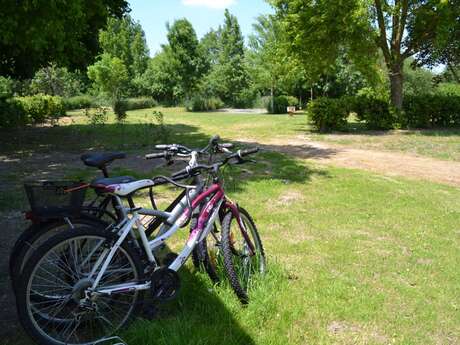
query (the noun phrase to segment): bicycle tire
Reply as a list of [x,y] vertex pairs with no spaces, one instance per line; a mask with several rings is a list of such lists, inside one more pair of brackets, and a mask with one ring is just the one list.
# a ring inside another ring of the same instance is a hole
[[[236,220],[233,213],[229,212],[224,218],[222,224],[222,243],[221,241],[224,266],[225,270],[231,286],[236,295],[242,304],[249,304],[248,284],[242,281],[242,280],[239,276],[239,267],[236,267],[235,258],[237,256],[235,252],[233,234],[231,230],[231,226],[232,220]],[[246,227],[250,227],[248,235],[252,236],[252,241],[254,242],[257,256],[261,258],[261,266],[259,269],[259,273],[264,273],[265,271],[266,261],[263,246],[258,231],[254,222],[248,212],[244,209],[239,207],[239,212]]]
[[[85,227],[81,227],[69,232],[64,232],[52,237],[39,247],[28,261],[21,276],[20,283],[16,298],[19,321],[28,335],[38,344],[43,345],[90,344],[96,342],[100,339],[86,340],[83,342],[70,342],[67,340],[58,340],[45,333],[38,324],[42,317],[31,317],[37,314],[30,303],[29,289],[35,294],[33,287],[34,275],[37,271],[40,264],[47,259],[49,254],[56,248],[74,240],[83,239],[87,243],[92,239],[99,239],[109,244],[113,242],[113,237],[106,232],[97,228]],[[124,241],[119,248],[120,252],[123,253],[131,264],[137,281],[142,281],[144,277],[144,271],[141,260],[137,253],[127,241]],[[121,323],[114,331],[126,326],[134,316],[138,314],[142,306],[143,295],[140,291],[136,295],[131,307]],[[109,307],[118,302],[104,303]],[[72,295],[74,289],[80,281],[72,287]],[[99,338],[104,338],[111,334],[107,334]],[[51,320],[46,323],[52,322],[56,323],[57,321]],[[81,321],[78,321],[77,328],[79,327]],[[56,313],[51,317],[56,317]],[[54,295],[58,292],[52,292]],[[103,243],[100,248],[104,247]],[[51,291],[59,291],[57,290],[48,290]],[[93,255],[92,251],[89,255]],[[86,318],[83,322],[87,322]],[[120,277],[124,275],[123,272]]]

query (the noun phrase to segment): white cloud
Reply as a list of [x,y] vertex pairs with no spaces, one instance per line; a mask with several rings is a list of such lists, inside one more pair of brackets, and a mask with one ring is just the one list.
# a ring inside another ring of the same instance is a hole
[[211,8],[216,9],[223,9],[228,7],[236,3],[236,0],[182,0],[182,4],[186,6],[199,6]]

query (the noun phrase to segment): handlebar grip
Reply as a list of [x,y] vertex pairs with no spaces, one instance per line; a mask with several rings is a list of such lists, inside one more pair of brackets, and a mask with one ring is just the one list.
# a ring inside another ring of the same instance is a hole
[[164,152],[160,153],[158,153],[146,154],[145,157],[147,159],[153,159],[164,158],[166,157],[166,153]]
[[219,144],[219,148],[220,147],[228,149],[232,148],[235,146],[231,143],[221,143],[223,144]]
[[185,177],[184,178],[188,176],[189,175],[189,171],[188,173],[187,169],[183,169],[179,171],[172,174],[171,177],[174,179],[181,177]]
[[164,150],[168,149],[170,145],[162,144],[158,144],[160,145],[155,145],[155,149],[162,150]]
[[256,153],[259,151],[259,148],[256,147],[256,148],[249,149],[243,150],[240,151],[240,155],[241,157],[244,156]]

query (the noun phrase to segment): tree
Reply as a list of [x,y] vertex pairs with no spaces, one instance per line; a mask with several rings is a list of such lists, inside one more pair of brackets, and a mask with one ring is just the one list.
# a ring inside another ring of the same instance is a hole
[[177,64],[172,55],[169,46],[164,46],[162,51],[150,60],[146,71],[142,77],[142,85],[144,89],[151,93],[152,96],[156,99],[171,105],[175,105],[179,99],[183,97],[182,89],[179,82],[181,77],[178,72]]
[[113,106],[121,99],[125,91],[126,84],[129,78],[128,72],[126,67],[121,59],[117,57],[113,57],[108,54],[102,54],[96,63],[88,67],[88,76],[93,82],[96,89],[100,92],[106,94],[110,100]]
[[249,87],[249,77],[245,60],[244,40],[236,17],[225,10],[225,20],[220,32],[220,51],[217,65],[215,65],[208,77],[209,82],[213,85],[214,92],[226,103],[230,105],[237,106],[244,102],[243,92]]
[[167,27],[168,31],[167,36],[169,44],[168,52],[174,62],[177,74],[181,77],[177,81],[181,87],[183,92],[186,97],[190,96],[196,88],[198,82],[204,73],[204,60],[199,47],[199,42],[192,25],[187,19],[181,19],[175,21],[171,27],[168,23]]
[[121,19],[113,18],[108,18],[107,28],[99,33],[99,42],[103,52],[109,54],[122,60],[128,70],[130,79],[136,78],[142,75],[147,68],[149,57],[149,53],[144,32],[140,23],[134,22],[130,16],[126,16]]
[[418,1],[400,0],[389,1],[375,0],[371,2],[363,0],[354,0],[335,2],[323,0],[272,0],[274,5],[288,35],[291,49],[310,68],[316,69],[318,75],[332,63],[338,56],[341,49],[346,49],[348,55],[358,68],[365,73],[365,66],[372,62],[378,49],[382,50],[390,82],[391,104],[398,109],[402,109],[403,93],[403,65],[405,60],[421,51],[424,41],[436,37],[440,23],[450,10],[454,9],[456,0],[447,1],[439,0],[422,0]]
[[48,66],[41,69],[36,72],[33,79],[31,80],[30,89],[32,93],[41,93],[60,96],[70,97],[80,93],[82,89],[82,84],[76,75],[68,71],[67,67],[58,67],[54,62]]
[[85,69],[97,54],[99,50],[97,39],[98,31],[105,26],[109,16],[115,16],[120,17],[129,10],[127,0],[95,0],[91,1],[83,0],[63,1],[49,0],[0,0],[0,63],[0,74],[15,77],[32,77],[35,71],[53,61],[61,66],[65,66],[71,69]]
[[276,21],[274,16],[259,16],[256,22],[253,26],[255,33],[249,37],[249,43],[251,50],[248,55],[251,68],[251,74],[258,87],[270,90],[271,102],[271,109],[274,109],[274,98],[275,92],[282,80],[285,79],[288,72],[288,59],[282,48],[284,40],[280,27],[280,23]]

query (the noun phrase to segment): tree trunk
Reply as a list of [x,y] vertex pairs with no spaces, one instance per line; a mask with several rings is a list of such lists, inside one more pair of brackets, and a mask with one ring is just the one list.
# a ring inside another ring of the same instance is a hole
[[270,90],[271,102],[271,111],[274,112],[275,112],[274,107],[274,89],[273,84]]
[[402,110],[403,106],[403,81],[402,64],[397,64],[399,65],[392,66],[389,77],[390,78],[391,98],[391,104],[398,110]]

